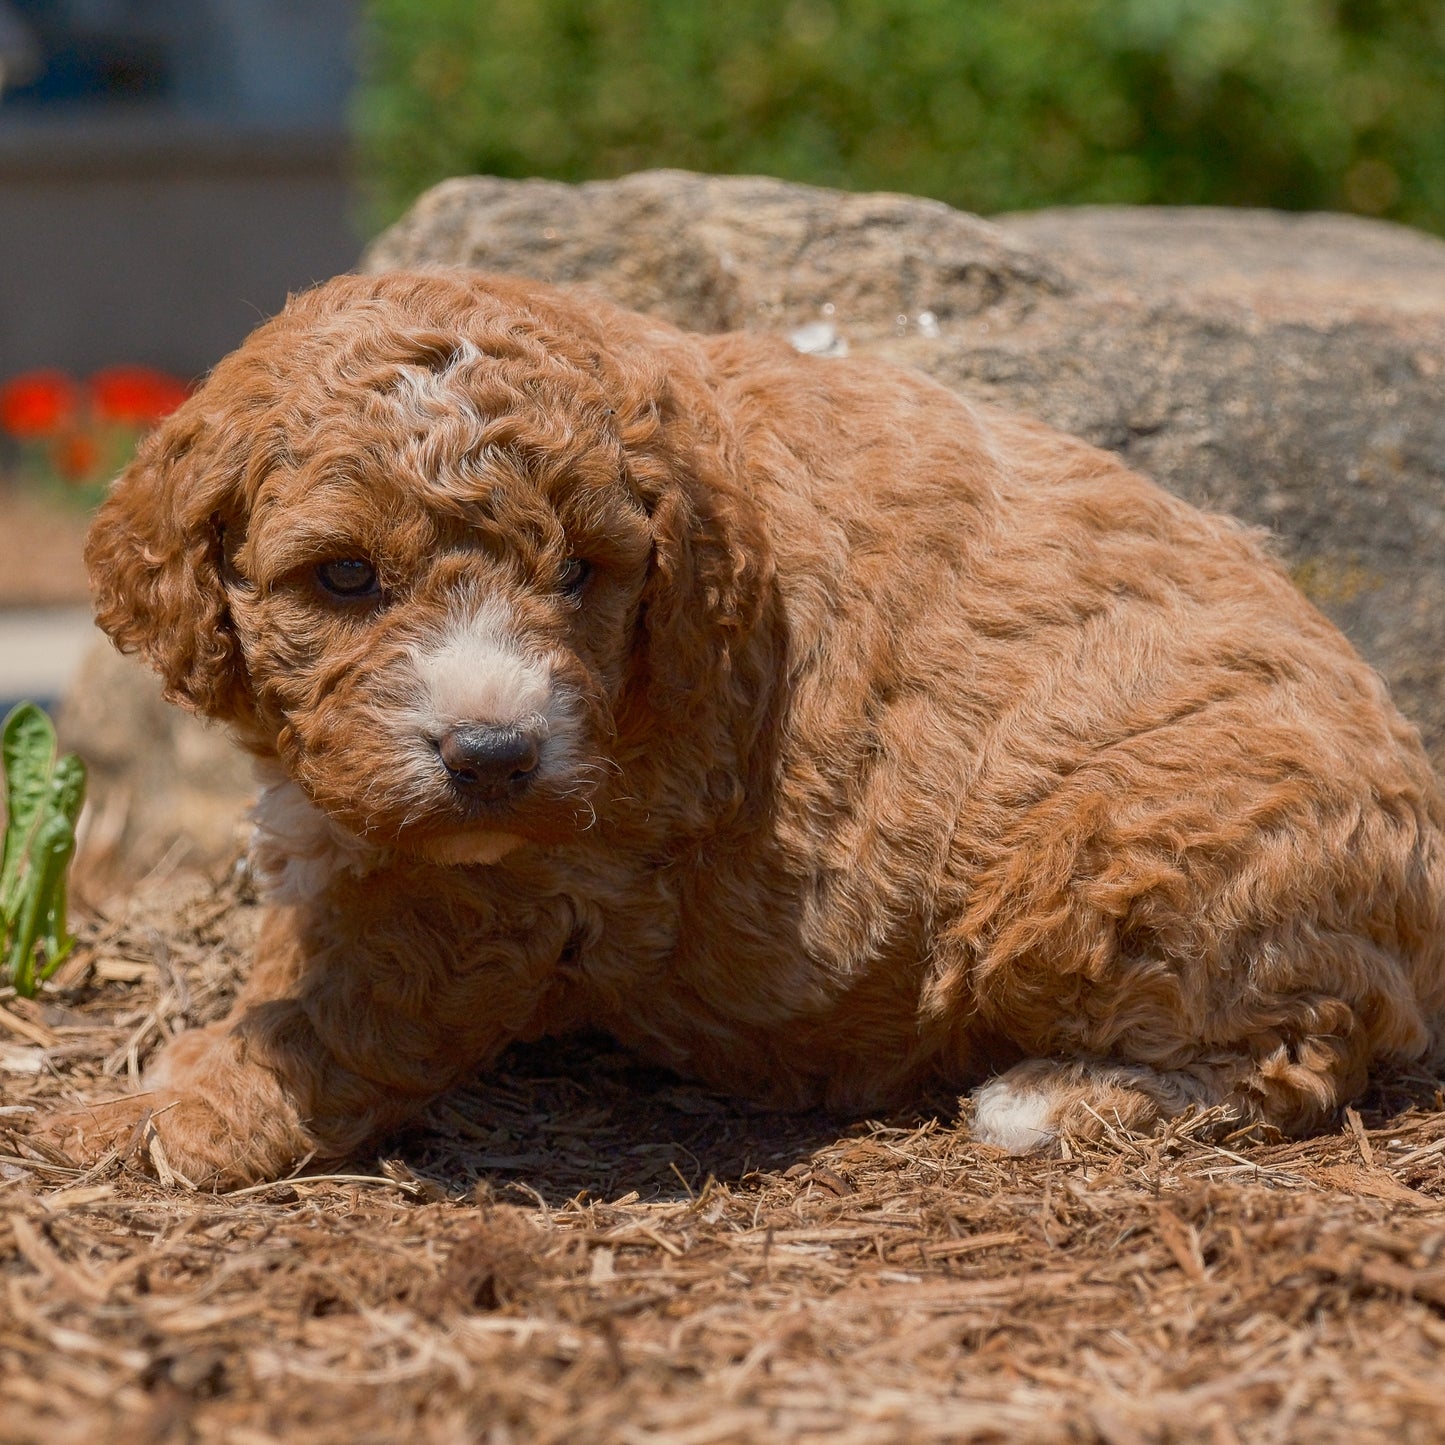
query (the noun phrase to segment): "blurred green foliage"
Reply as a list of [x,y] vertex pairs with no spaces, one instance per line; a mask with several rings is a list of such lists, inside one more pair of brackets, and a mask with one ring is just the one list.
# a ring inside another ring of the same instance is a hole
[[356,116],[379,221],[392,218],[424,187],[449,175],[475,173],[584,179],[657,166],[775,175],[838,187],[916,192],[984,213],[1064,202],[1190,203],[1338,209],[1387,216],[1445,233],[1445,0],[722,0],[367,0],[367,65]]

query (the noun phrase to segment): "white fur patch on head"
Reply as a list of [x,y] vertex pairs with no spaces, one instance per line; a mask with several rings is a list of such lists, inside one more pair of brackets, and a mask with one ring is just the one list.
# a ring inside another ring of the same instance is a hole
[[254,826],[248,857],[258,889],[270,902],[302,904],[319,896],[340,872],[364,875],[385,862],[389,854],[350,833],[315,806],[300,787],[276,767],[257,764],[257,773],[263,788],[251,814]]
[[406,721],[423,737],[435,741],[453,727],[470,723],[522,728],[537,735],[542,745],[541,765],[544,772],[566,762],[577,727],[570,699],[556,687],[548,661],[526,651],[518,642],[511,610],[499,600],[491,599],[460,611],[432,638],[411,648],[409,657],[417,679]]
[[974,1107],[972,1135],[979,1142],[1001,1148],[1013,1154],[1024,1154],[1048,1145],[1058,1136],[1052,1100],[1042,1091],[1020,1089],[1006,1079],[997,1078],[980,1087],[973,1093]]
[[409,418],[450,418],[462,414],[477,420],[477,414],[465,386],[459,384],[458,370],[469,367],[482,357],[480,350],[469,340],[458,338],[444,366],[410,365],[401,367],[395,377],[395,395]]

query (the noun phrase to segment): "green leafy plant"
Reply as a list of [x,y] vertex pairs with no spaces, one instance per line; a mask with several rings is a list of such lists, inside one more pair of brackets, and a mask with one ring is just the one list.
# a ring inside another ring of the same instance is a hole
[[655,166],[769,175],[848,188],[909,191],[982,212],[1082,203],[1205,204],[1348,210],[1445,232],[1445,6],[1438,0],[941,0],[732,0],[725,5],[659,0],[365,0],[364,77],[354,112],[376,220],[391,220],[425,184],[468,172],[581,180]]
[[68,870],[76,848],[76,826],[85,796],[86,774],[83,762],[74,754],[59,756],[56,735],[48,716],[33,703],[22,702],[9,713],[0,732],[5,787],[6,819],[0,881],[0,939],[3,943],[4,974],[22,997],[33,997],[40,982],[52,975],[76,941],[67,931]]

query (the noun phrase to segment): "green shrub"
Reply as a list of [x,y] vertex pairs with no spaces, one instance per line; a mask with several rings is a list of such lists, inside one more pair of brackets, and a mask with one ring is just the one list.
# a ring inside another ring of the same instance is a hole
[[422,188],[449,175],[475,173],[584,179],[666,164],[722,173],[762,173],[842,187],[917,192],[985,213],[1059,203],[1101,202],[1222,204],[1360,210],[1445,232],[1445,5],[1439,0],[726,0],[367,0],[367,74],[355,110],[378,220],[394,217]]

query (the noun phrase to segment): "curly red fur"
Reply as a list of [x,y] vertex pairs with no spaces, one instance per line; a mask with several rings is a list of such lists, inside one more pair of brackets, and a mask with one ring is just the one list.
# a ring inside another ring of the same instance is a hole
[[[257,868],[275,896],[252,975],[230,1018],[165,1050],[146,1097],[174,1166],[212,1184],[274,1175],[307,1153],[353,1150],[516,1040],[588,1025],[717,1086],[778,1104],[878,1108],[941,1078],[962,1086],[1014,1066],[978,1095],[982,1136],[1018,1148],[1107,1117],[1136,1128],[1195,1104],[1301,1131],[1328,1119],[1380,1060],[1440,1058],[1445,1020],[1445,805],[1417,740],[1376,677],[1237,523],[1199,513],[1077,440],[968,404],[921,377],[876,363],[799,357],[776,339],[692,336],[563,290],[461,273],[342,278],[299,297],[248,341],[148,443],[101,510],[88,547],[100,621],[122,648],[144,652],[175,698],[227,723],[274,776],[261,808]],[[531,733],[540,761],[479,802],[437,757],[438,737],[470,722]],[[351,602],[326,592],[317,569],[339,558],[374,569],[376,593]],[[592,568],[579,597],[565,591],[568,560]]]

